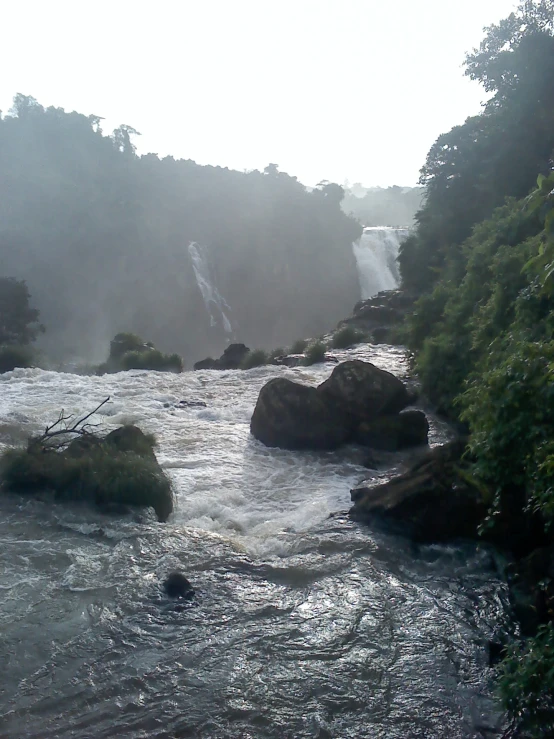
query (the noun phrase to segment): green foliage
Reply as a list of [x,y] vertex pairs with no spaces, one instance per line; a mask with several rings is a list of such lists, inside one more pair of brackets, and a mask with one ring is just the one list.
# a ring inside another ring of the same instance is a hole
[[26,345],[34,341],[39,333],[44,331],[44,327],[38,323],[39,311],[30,307],[30,294],[25,281],[12,278],[0,277],[0,345]]
[[169,480],[158,464],[152,452],[153,437],[144,437],[140,449],[127,450],[121,449],[105,440],[99,440],[75,453],[75,447],[61,450],[47,449],[31,440],[27,449],[12,449],[5,451],[0,460],[0,477],[5,491],[28,494],[54,493],[56,500],[69,503],[90,502],[103,508],[117,506],[153,507],[160,520],[166,520],[173,508],[173,497]]
[[268,355],[263,349],[259,349],[249,351],[241,363],[241,369],[247,370],[252,368],[257,367],[268,364]]
[[362,333],[350,326],[345,326],[333,335],[331,344],[333,348],[340,349],[345,349],[363,341],[364,337]]
[[304,364],[308,366],[325,361],[325,355],[327,347],[323,342],[318,340],[314,342],[308,346],[305,352]]
[[554,734],[554,624],[551,623],[540,628],[536,636],[526,641],[525,645],[513,645],[502,663],[499,682],[500,693],[504,704],[511,715],[517,718],[521,728],[526,732],[526,736],[541,739]]
[[179,373],[183,371],[183,362],[181,357],[176,354],[167,355],[155,349],[149,349],[145,351],[128,351],[121,357],[120,364],[122,370],[130,370],[134,369],[160,371],[169,371]]
[[290,354],[303,354],[306,349],[308,345],[308,341],[304,339],[298,339],[290,346]]
[[421,172],[420,183],[426,187],[426,200],[416,216],[417,232],[400,247],[399,263],[404,286],[417,291],[430,291],[460,252],[461,245],[469,236],[474,225],[487,217],[509,197],[522,198],[530,191],[538,172],[548,174],[554,145],[554,55],[553,0],[525,0],[514,14],[488,29],[482,45],[466,57],[466,73],[483,84],[486,90],[494,93],[481,114],[467,119],[465,123],[440,136],[430,150]]
[[11,345],[9,346],[0,346],[0,373],[8,372],[16,368],[25,368],[33,366],[33,356],[28,347],[24,347]]
[[142,352],[146,350],[146,348],[153,348],[153,344],[144,342],[140,337],[132,333],[118,333],[110,343],[110,351],[109,358],[112,360],[120,359],[125,354],[129,352]]

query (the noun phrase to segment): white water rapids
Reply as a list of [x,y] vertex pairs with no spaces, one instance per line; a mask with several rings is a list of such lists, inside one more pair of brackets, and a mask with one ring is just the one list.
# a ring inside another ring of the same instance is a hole
[[409,234],[409,229],[386,227],[367,227],[358,241],[353,244],[353,249],[357,264],[362,299],[370,298],[382,291],[395,289],[399,283],[399,278],[397,260],[400,244]]
[[[90,378],[40,370],[18,370],[0,376],[0,443],[16,444],[57,417],[60,409],[81,414],[111,395],[99,418],[106,431],[121,422],[133,422],[159,437],[158,458],[173,479],[177,497],[175,514],[165,525],[144,514],[106,516],[88,507],[71,507],[9,494],[0,495],[0,735],[5,739],[119,738],[294,739],[407,739],[464,739],[488,736],[501,722],[492,696],[485,644],[505,612],[506,588],[494,571],[490,554],[473,546],[417,547],[378,528],[351,523],[342,513],[350,506],[349,489],[370,472],[361,466],[364,450],[349,447],[334,453],[296,453],[266,448],[249,435],[249,421],[260,388],[271,376],[282,375],[307,383],[318,383],[330,374],[332,364],[301,368],[264,367],[244,372],[191,372],[175,375],[139,371]],[[191,608],[177,612],[161,597],[160,582],[170,569],[184,570],[198,593]],[[339,355],[367,358],[401,376],[407,363],[401,348],[363,347]],[[444,441],[445,428],[433,420],[431,443]],[[386,477],[399,462],[395,455],[376,476]],[[176,407],[180,400],[204,401],[207,407]]]

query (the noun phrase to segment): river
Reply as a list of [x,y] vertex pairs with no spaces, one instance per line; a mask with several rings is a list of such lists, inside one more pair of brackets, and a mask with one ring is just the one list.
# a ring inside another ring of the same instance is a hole
[[[148,513],[109,517],[86,507],[66,507],[13,495],[0,496],[0,736],[11,739],[76,737],[284,739],[317,738],[449,739],[494,736],[501,722],[488,663],[486,641],[507,617],[507,593],[489,550],[471,545],[416,547],[378,527],[355,524],[346,517],[350,488],[373,473],[362,467],[362,451],[351,447],[335,453],[296,453],[266,448],[249,435],[249,421],[261,386],[276,374],[315,384],[328,377],[332,364],[293,369],[268,367],[241,372],[186,372],[181,375],[137,371],[93,378],[39,370],[19,370],[0,376],[0,443],[15,444],[56,418],[60,410],[84,414],[110,395],[98,418],[105,429],[130,421],[157,435],[159,460],[174,480],[177,509],[168,523],[158,523]],[[160,583],[172,568],[185,571],[198,593],[192,606],[177,610],[161,596]],[[400,348],[363,346],[340,354],[368,359],[402,377],[406,372],[406,358]],[[448,430],[432,418],[431,443],[442,443]],[[372,474],[388,477],[402,459],[391,455],[388,468]],[[205,402],[207,407],[175,407],[182,400]]]

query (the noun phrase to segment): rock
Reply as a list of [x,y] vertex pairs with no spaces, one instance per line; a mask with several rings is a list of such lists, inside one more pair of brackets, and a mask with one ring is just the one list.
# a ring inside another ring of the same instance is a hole
[[370,422],[362,422],[355,431],[353,439],[358,444],[382,451],[395,451],[428,443],[429,424],[423,411],[410,409],[398,414],[381,416]]
[[176,404],[175,408],[189,408],[187,407],[196,408],[206,408],[207,406],[206,402],[197,400],[182,400]]
[[224,351],[219,361],[222,369],[239,369],[244,358],[249,354],[250,350],[248,347],[241,343],[230,344]]
[[154,437],[145,435],[139,427],[132,425],[124,425],[113,430],[104,437],[103,443],[113,447],[120,452],[132,452],[140,456],[156,460],[155,454],[153,449],[154,445]]
[[370,487],[362,487],[350,491],[354,505],[349,512],[353,518],[367,522],[380,518],[401,526],[414,540],[421,542],[442,542],[457,538],[477,538],[478,525],[483,521],[487,511],[480,492],[468,484],[459,471],[460,459],[465,447],[465,441],[456,441],[431,451],[407,472],[385,483]]
[[176,571],[170,573],[165,580],[163,584],[163,588],[168,597],[176,599],[179,598],[190,600],[194,597],[195,592],[190,582],[182,573]]
[[193,370],[224,370],[239,369],[243,360],[251,350],[243,344],[238,343],[236,344],[230,344],[224,351],[222,355],[219,359],[206,358],[197,362],[193,365]]
[[330,377],[317,388],[318,393],[325,397],[326,402],[330,402],[360,421],[372,421],[380,415],[398,413],[410,403],[410,396],[406,387],[400,380],[390,373],[376,367],[371,363],[358,360],[351,360],[339,364],[333,371]]
[[261,389],[251,421],[250,429],[253,436],[268,446],[294,450],[310,449],[317,450],[335,449],[349,438],[351,431],[351,425],[344,412],[328,405],[325,397],[318,389],[295,383],[285,378],[273,378]]
[[221,369],[219,362],[219,360],[215,360],[209,357],[195,363],[193,366],[193,370],[208,370],[217,369],[215,370]]

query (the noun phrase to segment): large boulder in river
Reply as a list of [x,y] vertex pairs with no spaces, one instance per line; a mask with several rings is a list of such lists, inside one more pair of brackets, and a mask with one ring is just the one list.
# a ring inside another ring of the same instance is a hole
[[372,421],[360,423],[355,432],[353,440],[358,444],[379,450],[392,452],[415,446],[427,444],[428,440],[429,423],[424,412],[413,409],[409,409],[397,414],[380,416]]
[[341,409],[360,421],[372,421],[381,415],[397,413],[405,408],[411,401],[411,397],[404,383],[389,372],[378,368],[371,363],[358,360],[351,360],[339,364],[333,371],[330,377],[317,388],[318,392],[330,403]]
[[431,451],[407,472],[385,483],[353,489],[350,494],[354,505],[349,512],[353,518],[367,522],[380,518],[401,526],[414,540],[422,542],[442,542],[459,537],[472,538],[477,536],[478,526],[484,520],[487,510],[480,491],[471,485],[461,470],[460,459],[465,447],[464,441],[456,441]]
[[348,439],[351,429],[347,416],[339,409],[329,405],[318,389],[293,382],[285,378],[279,377],[271,380],[261,389],[251,421],[250,429],[254,437],[268,446],[294,450],[310,449],[317,450],[335,449]]

